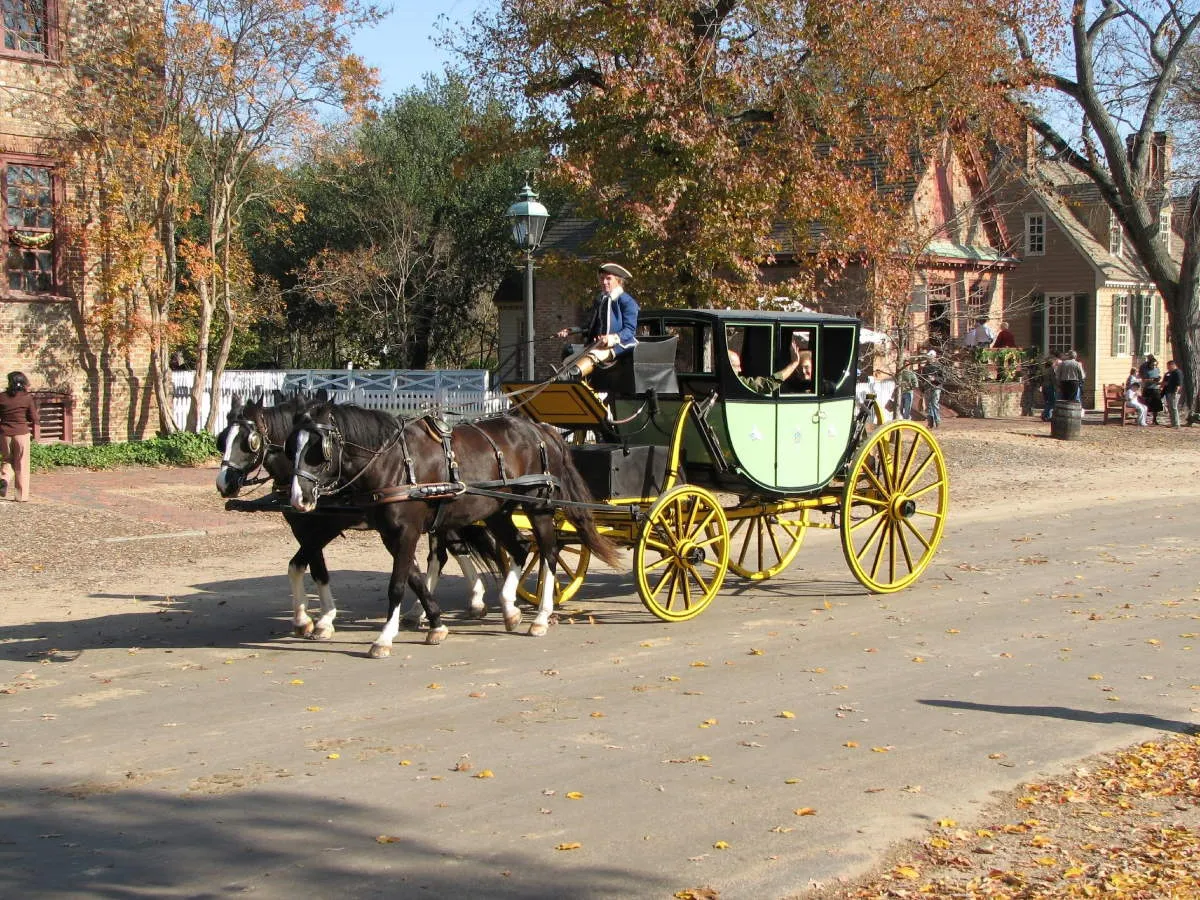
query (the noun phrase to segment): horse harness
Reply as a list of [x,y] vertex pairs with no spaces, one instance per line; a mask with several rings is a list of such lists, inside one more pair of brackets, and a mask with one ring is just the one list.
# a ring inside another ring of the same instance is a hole
[[[419,482],[405,429],[410,420],[401,422],[393,437],[374,453],[372,459],[350,480],[331,493],[342,492],[364,474],[375,460],[394,445],[399,445],[402,455],[404,483],[351,495],[351,502],[354,507],[382,505],[398,501],[415,500],[436,503],[437,507],[431,528],[437,528],[445,511],[445,504],[440,502],[468,493],[504,500],[515,500],[517,491],[527,491],[545,501],[560,488],[560,481],[550,474],[549,455],[545,440],[537,441],[543,474],[510,476],[506,468],[504,453],[490,435],[475,422],[462,423],[480,434],[492,449],[498,472],[498,479],[469,484],[462,482],[459,461],[453,445],[453,428],[442,419],[428,414],[417,420],[431,439],[441,444],[449,479],[438,482]],[[328,463],[332,462],[334,438],[345,444],[335,424],[313,423],[322,437],[322,458]],[[340,457],[337,469],[341,472]]]

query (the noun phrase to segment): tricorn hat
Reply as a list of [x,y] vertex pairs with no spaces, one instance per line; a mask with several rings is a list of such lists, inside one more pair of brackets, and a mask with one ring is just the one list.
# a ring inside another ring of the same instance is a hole
[[599,265],[599,272],[604,273],[611,274],[620,278],[624,281],[630,280],[632,276],[628,270],[619,264],[611,262],[607,262]]

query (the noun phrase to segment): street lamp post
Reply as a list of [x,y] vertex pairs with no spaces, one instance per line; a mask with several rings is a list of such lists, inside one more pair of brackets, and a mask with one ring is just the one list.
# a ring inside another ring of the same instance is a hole
[[506,215],[511,223],[513,238],[518,247],[526,251],[526,262],[524,300],[526,348],[523,374],[526,381],[532,382],[535,378],[534,363],[534,301],[533,254],[540,244],[549,215],[546,209],[538,200],[538,195],[531,189],[527,175],[527,181],[516,202],[509,207]]

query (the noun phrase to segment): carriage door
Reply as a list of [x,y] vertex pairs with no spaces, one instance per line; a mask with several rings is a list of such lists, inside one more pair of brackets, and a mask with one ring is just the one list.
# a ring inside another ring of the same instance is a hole
[[817,360],[817,377],[819,398],[819,451],[818,476],[821,484],[828,482],[836,473],[850,441],[856,404],[857,366],[857,329],[855,325],[827,325],[821,327],[820,342],[820,353]]
[[779,401],[776,406],[775,453],[776,472],[774,484],[783,489],[806,489],[819,485],[819,427],[817,419],[819,403],[815,379],[817,361],[816,326],[789,327],[785,324],[780,328],[775,356],[775,371],[783,370],[790,362],[794,345],[802,363],[780,386]]

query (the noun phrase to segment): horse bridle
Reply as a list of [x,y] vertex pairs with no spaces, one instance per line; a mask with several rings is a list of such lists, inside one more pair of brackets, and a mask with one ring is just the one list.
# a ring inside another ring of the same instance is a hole
[[272,449],[283,450],[281,446],[267,441],[255,421],[241,418],[236,420],[218,436],[217,443],[218,449],[224,456],[229,438],[229,432],[235,425],[245,430],[246,447],[252,455],[251,463],[243,468],[223,459],[222,464],[241,476],[243,485],[255,485],[271,480],[266,476],[251,479],[248,476],[262,467],[268,454]]
[[[324,495],[342,493],[365,474],[378,459],[395,444],[403,441],[403,430],[405,422],[401,421],[395,433],[380,448],[374,449],[348,443],[334,421],[323,423],[311,421],[304,425],[304,430],[316,431],[321,437],[320,450],[321,465],[311,473],[300,467],[300,453],[292,468],[296,477],[313,483],[313,498],[318,499]],[[372,457],[349,479],[342,483],[343,460],[347,446],[369,452]],[[336,472],[331,479],[324,476],[334,463],[335,447],[336,451]]]

